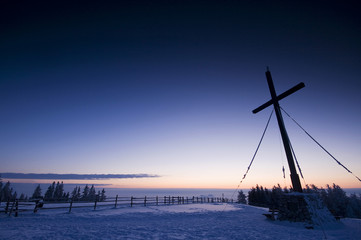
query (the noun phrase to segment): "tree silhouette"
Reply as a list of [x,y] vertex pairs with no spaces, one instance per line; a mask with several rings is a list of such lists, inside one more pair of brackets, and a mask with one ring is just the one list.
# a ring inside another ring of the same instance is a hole
[[32,194],[32,199],[38,199],[42,197],[41,194],[41,190],[40,183],[35,189],[33,195]]

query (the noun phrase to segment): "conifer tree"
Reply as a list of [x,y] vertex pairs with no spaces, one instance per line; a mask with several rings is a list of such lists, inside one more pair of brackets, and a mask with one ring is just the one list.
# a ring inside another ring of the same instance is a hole
[[[326,205],[330,212],[335,216],[348,217],[352,217],[361,218],[361,193],[358,197],[355,193],[349,196],[348,197],[346,193],[339,185],[333,184],[332,187],[328,184],[326,189],[322,188],[323,187],[319,188],[312,184],[311,186],[307,185],[303,192],[310,194],[317,194],[322,200]],[[288,189],[287,188],[281,189],[280,185],[272,187],[274,188],[270,191],[266,188],[261,187],[257,185],[255,189],[254,186],[248,193],[248,202],[250,205],[261,206],[266,206],[272,208],[277,208],[282,194],[286,194],[292,192],[292,188]]]
[[270,207],[273,209],[278,209],[280,205],[280,201],[283,194],[283,191],[280,185],[278,183],[278,185],[273,187],[271,192],[270,193]]
[[88,199],[89,195],[88,197],[89,193],[89,188],[87,184],[84,188],[82,198],[82,200],[88,200]]
[[7,200],[12,198],[12,193],[13,189],[10,186],[10,182],[8,181],[4,186],[1,191],[2,198],[1,201],[7,201]]
[[345,192],[338,185],[334,184],[331,188],[328,184],[327,187],[327,197],[326,204],[332,214],[336,216],[341,216],[345,217],[346,215],[346,209],[348,200]]
[[42,197],[41,194],[41,190],[40,183],[35,189],[33,195],[32,194],[32,199],[37,199]]
[[53,199],[56,200],[60,199],[59,198],[59,184],[60,186],[59,180],[56,184],[54,191]]
[[64,193],[63,197],[64,201],[68,201],[69,199],[69,194],[70,196],[69,192],[65,193]]
[[80,185],[77,190],[76,196],[79,201],[81,197],[81,192],[80,194],[81,190]]
[[98,201],[105,201],[106,200],[105,189],[103,188],[100,196],[100,200]]
[[3,195],[2,191],[2,187],[3,183],[2,184],[1,174],[0,176],[0,202],[2,199],[2,195]]
[[89,191],[88,198],[88,200],[93,201],[95,201],[96,197],[96,192],[94,186],[95,185],[92,185]]
[[11,200],[14,201],[15,201],[15,200],[17,197],[17,192],[15,191],[12,195]]
[[78,199],[78,193],[77,195],[78,191],[78,187],[76,186],[73,190],[71,194],[71,197],[73,201],[79,200]]
[[25,193],[22,193],[19,198],[19,200],[25,200],[26,198],[24,194]]
[[237,202],[240,203],[245,204],[247,203],[246,196],[241,189],[238,193]]
[[55,180],[48,188],[44,196],[44,200],[47,201],[54,200],[55,183]]
[[346,215],[347,217],[356,218],[361,218],[361,196],[357,197],[357,195],[355,194],[351,194],[351,195],[349,198],[349,199],[346,211]]
[[58,181],[55,188],[54,193],[54,199],[57,201],[61,200],[63,196],[64,190],[63,182],[59,183],[59,181]]

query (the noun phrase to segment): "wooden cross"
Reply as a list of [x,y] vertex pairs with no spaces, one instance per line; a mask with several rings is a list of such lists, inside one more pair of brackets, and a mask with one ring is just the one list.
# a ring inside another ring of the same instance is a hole
[[279,103],[280,100],[299,90],[306,85],[302,82],[292,88],[277,96],[272,79],[270,72],[267,67],[266,76],[270,92],[272,99],[252,111],[254,114],[262,110],[271,105],[273,105],[281,134],[284,147],[287,158],[290,171],[290,175],[292,184],[294,191],[298,192],[302,192],[302,188],[299,177],[296,170],[295,166],[289,138],[285,127],[280,108]]

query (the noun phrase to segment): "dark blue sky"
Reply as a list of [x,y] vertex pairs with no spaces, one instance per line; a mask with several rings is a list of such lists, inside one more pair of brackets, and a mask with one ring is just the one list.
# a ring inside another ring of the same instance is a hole
[[[0,6],[1,37],[0,42],[0,161],[3,172],[70,173],[141,173],[187,177],[189,171],[171,163],[186,159],[185,165],[193,167],[194,175],[201,172],[206,165],[210,170],[203,175],[206,180],[220,170],[216,162],[221,159],[240,171],[246,166],[270,111],[253,115],[250,111],[270,99],[264,72],[269,65],[278,94],[303,81],[307,87],[280,102],[282,106],[326,143],[342,156],[347,155],[348,163],[360,173],[359,146],[361,142],[361,93],[360,67],[361,63],[361,27],[360,4],[356,1],[124,1],[117,3],[100,1],[16,3],[5,1]],[[237,180],[241,174],[232,173]],[[229,185],[235,180],[228,180]]]

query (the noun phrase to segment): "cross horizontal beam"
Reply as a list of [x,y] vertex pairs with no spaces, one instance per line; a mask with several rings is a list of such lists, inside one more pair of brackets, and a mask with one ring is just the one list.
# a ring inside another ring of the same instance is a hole
[[[277,96],[277,101],[279,101],[284,98],[297,91],[306,86],[305,85],[303,82],[301,82],[292,88]],[[269,106],[273,104],[273,100],[272,99],[257,108],[252,111],[254,114],[259,112]]]

